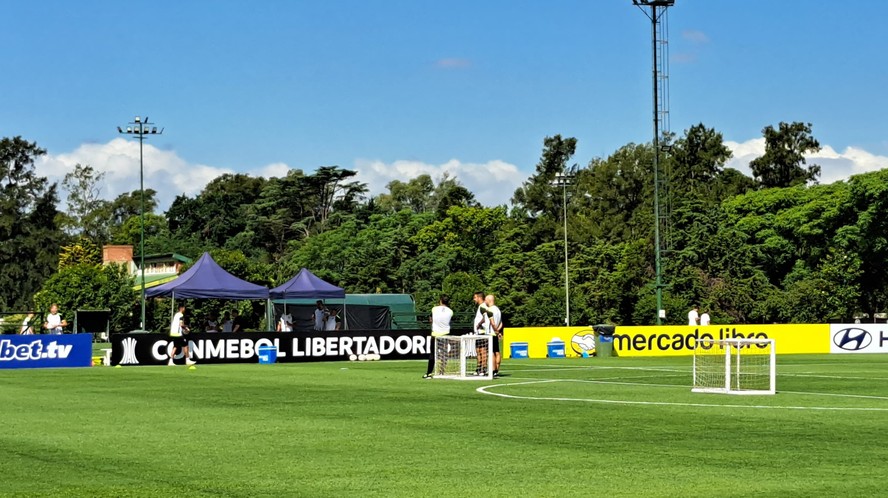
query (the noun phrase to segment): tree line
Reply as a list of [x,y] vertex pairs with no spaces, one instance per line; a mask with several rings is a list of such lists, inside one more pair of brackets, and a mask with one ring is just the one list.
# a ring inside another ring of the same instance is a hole
[[[564,324],[564,230],[566,214],[571,323],[652,324],[655,320],[653,223],[653,150],[651,144],[625,144],[607,157],[575,165],[576,138],[546,136],[535,170],[514,193],[508,205],[483,207],[457,178],[422,175],[405,181],[393,180],[382,195],[371,196],[352,170],[327,165],[309,173],[295,168],[279,179],[227,173],[214,179],[196,196],[178,196],[164,214],[157,211],[156,192],[146,189],[145,254],[174,252],[195,258],[209,250],[233,274],[260,284],[277,285],[305,267],[352,293],[413,293],[419,310],[432,307],[441,292],[449,294],[456,311],[470,312],[472,291],[494,292],[511,326]],[[808,123],[793,122],[764,127],[765,153],[750,163],[751,177],[724,165],[732,157],[720,132],[701,123],[690,127],[679,136],[663,136],[661,159],[669,203],[663,267],[667,323],[684,323],[685,312],[695,303],[711,313],[714,323],[823,322],[883,311],[888,297],[888,277],[880,270],[888,254],[888,170],[868,173],[828,185],[819,185],[820,166],[806,163],[805,156],[821,148]],[[114,305],[116,329],[134,328],[136,297],[129,277],[117,269],[102,268],[96,252],[103,244],[139,244],[139,190],[104,200],[99,194],[104,175],[88,165],[78,165],[64,178],[65,206],[60,205],[58,186],[37,175],[33,161],[45,151],[17,136],[0,140],[0,241],[0,309],[25,309],[57,300],[79,306]],[[557,181],[565,172],[572,177],[566,188]]]

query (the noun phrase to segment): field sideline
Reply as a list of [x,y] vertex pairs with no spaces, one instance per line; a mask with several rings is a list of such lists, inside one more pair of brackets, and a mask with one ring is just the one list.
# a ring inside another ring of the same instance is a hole
[[183,367],[146,367],[0,371],[0,390],[4,428],[0,440],[0,495],[44,496],[656,496],[873,496],[885,493],[884,453],[888,447],[888,355],[802,355],[778,357],[777,396],[730,396],[690,393],[690,358],[620,358],[504,361],[502,371],[509,375],[494,381],[421,380],[425,362],[375,362],[257,365],[207,365],[190,372]]

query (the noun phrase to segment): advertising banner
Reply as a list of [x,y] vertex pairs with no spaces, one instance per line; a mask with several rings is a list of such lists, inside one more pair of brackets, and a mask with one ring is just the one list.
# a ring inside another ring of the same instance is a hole
[[830,324],[830,353],[888,353],[888,325],[884,324]]
[[616,356],[675,356],[692,354],[698,339],[741,339],[745,338],[774,339],[777,354],[830,353],[830,326],[826,324],[789,324],[787,325],[717,325],[701,327],[683,326],[641,326],[617,327],[613,343]]
[[[199,363],[259,363],[258,351],[260,347],[271,346],[277,349],[276,362],[347,361],[351,355],[380,355],[381,360],[400,359],[427,359],[432,341],[425,330],[357,331],[342,331],[299,333],[192,333],[187,336],[192,358]],[[169,337],[162,334],[116,334],[111,336],[112,344],[111,365],[162,365],[168,363],[173,345]],[[181,349],[177,347],[176,361],[183,362]]]
[[90,367],[92,363],[92,334],[48,335],[40,334],[36,335],[0,335],[0,368],[8,369],[29,368]]
[[595,341],[594,330],[588,326],[580,326],[562,327],[508,327],[504,329],[502,350],[504,359],[510,357],[511,343],[527,344],[527,358],[546,358],[548,354],[548,342],[564,342],[565,357],[580,357],[585,350],[589,354],[593,354],[595,350]]

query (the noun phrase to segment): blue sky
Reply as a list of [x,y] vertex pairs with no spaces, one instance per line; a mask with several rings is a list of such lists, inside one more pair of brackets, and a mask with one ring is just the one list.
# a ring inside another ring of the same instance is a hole
[[[307,170],[333,164],[358,169],[376,193],[391,179],[450,171],[489,204],[507,202],[514,187],[534,170],[544,136],[558,133],[579,138],[578,164],[608,154],[621,145],[650,139],[650,23],[630,0],[318,1],[48,1],[8,2],[0,19],[0,46],[5,47],[5,69],[0,80],[0,136],[21,135],[49,150],[37,171],[57,180],[78,161],[107,172],[105,192],[109,197],[138,186],[138,147],[117,137],[116,126],[146,114],[167,130],[146,148],[146,185],[159,189],[166,202],[179,193],[195,194],[208,180],[225,171],[278,176],[289,167]],[[700,121],[723,132],[737,156],[731,165],[741,168],[761,150],[760,128],[781,121],[809,121],[826,151],[811,159],[823,165],[825,182],[856,172],[888,167],[887,100],[883,95],[888,73],[880,26],[880,1],[677,0],[669,15],[672,129],[678,132]]]

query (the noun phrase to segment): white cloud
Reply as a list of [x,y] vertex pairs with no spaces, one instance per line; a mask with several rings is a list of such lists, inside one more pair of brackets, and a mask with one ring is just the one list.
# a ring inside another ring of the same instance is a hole
[[515,189],[522,183],[526,176],[514,165],[498,160],[494,160],[483,163],[464,163],[454,158],[442,164],[437,165],[416,161],[398,161],[387,163],[381,161],[359,160],[355,161],[355,168],[358,172],[358,180],[367,183],[372,195],[386,192],[385,186],[392,180],[399,180],[405,182],[422,174],[427,174],[437,181],[446,173],[455,178],[474,194],[477,200],[485,205],[494,206],[508,203]]
[[[107,199],[112,199],[121,194],[139,189],[139,142],[116,138],[107,143],[95,143],[83,144],[72,152],[57,154],[47,154],[35,162],[37,173],[61,184],[64,175],[74,169],[75,164],[90,165],[97,171],[105,173],[100,196]],[[146,142],[143,149],[145,189],[156,189],[160,210],[167,209],[177,195],[183,194],[192,196],[200,192],[209,181],[225,173],[234,173],[231,169],[191,163],[171,151],[162,150]],[[278,164],[272,164],[258,170],[256,174],[278,173],[287,169]],[[65,192],[60,194],[64,202]]]
[[[824,184],[846,179],[854,175],[888,168],[888,156],[875,155],[862,149],[850,146],[839,152],[829,145],[824,145],[819,152],[804,156],[809,164],[819,164],[822,170],[819,182]],[[744,142],[726,141],[725,145],[732,150],[734,156],[725,166],[737,169],[750,176],[751,172],[748,165],[750,161],[764,154],[765,146],[765,138],[756,138]]]
[[682,38],[693,43],[700,44],[704,44],[709,42],[710,40],[707,34],[701,31],[697,30],[683,30],[682,33]]
[[[488,205],[505,204],[525,177],[514,165],[497,160],[479,164],[462,162],[455,159],[436,165],[415,161],[396,161],[388,164],[380,161],[356,160],[352,169],[358,170],[358,180],[367,183],[373,195],[385,192],[385,187],[393,178],[405,181],[425,173],[437,180],[446,172],[456,178],[472,192],[481,203]],[[139,142],[118,138],[109,142],[83,144],[73,151],[55,154],[50,153],[38,159],[35,164],[38,174],[60,184],[66,173],[73,171],[75,164],[90,165],[97,171],[106,173],[100,191],[101,198],[112,199],[123,193],[139,190]],[[172,151],[158,149],[149,143],[144,143],[144,187],[157,190],[160,211],[166,210],[177,195],[196,196],[210,181],[223,174],[236,172],[231,169],[189,162]],[[283,177],[291,168],[286,163],[277,162],[271,164],[239,172],[262,177]],[[63,207],[66,193],[60,192]]]

